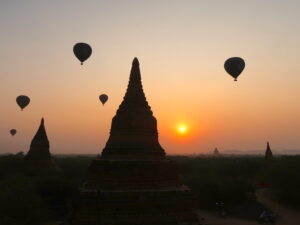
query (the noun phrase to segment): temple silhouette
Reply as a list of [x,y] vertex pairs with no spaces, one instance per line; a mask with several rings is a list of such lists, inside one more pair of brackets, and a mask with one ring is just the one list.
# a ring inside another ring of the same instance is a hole
[[269,142],[267,142],[267,145],[265,153],[265,162],[266,164],[270,164],[273,159],[273,154],[271,150]]
[[24,157],[25,173],[31,175],[35,175],[40,173],[51,172],[60,172],[59,168],[55,163],[53,159],[49,150],[50,147],[49,142],[45,128],[44,124],[44,120],[42,117],[40,125],[36,133],[31,142],[30,148],[28,152]]
[[219,148],[215,148],[213,152],[213,156],[217,157],[220,156],[220,153],[218,149]]
[[92,162],[89,168],[89,176],[79,192],[73,203],[73,211],[69,221],[71,225],[158,225],[177,225],[179,224],[194,225],[198,224],[198,218],[195,212],[195,204],[194,197],[189,188],[181,184],[178,179],[178,170],[176,164],[172,161],[166,158],[166,153],[159,143],[158,139],[157,122],[146,99],[142,85],[138,58],[133,59],[129,82],[125,96],[116,113],[112,120],[110,136],[100,156]]

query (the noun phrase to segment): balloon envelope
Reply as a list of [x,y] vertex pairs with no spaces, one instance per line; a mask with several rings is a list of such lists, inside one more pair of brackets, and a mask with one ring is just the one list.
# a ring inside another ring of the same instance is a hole
[[11,129],[10,132],[10,133],[13,137],[17,132],[15,129]]
[[245,67],[245,63],[243,59],[239,57],[234,57],[227,59],[225,62],[224,67],[228,74],[229,73],[235,79],[236,82],[237,78],[241,73],[244,69]]
[[108,99],[108,96],[105,94],[101,94],[99,97],[99,98],[103,105],[105,104]]
[[24,95],[21,95],[17,97],[16,100],[17,103],[21,109],[22,110],[30,103],[30,99],[29,97]]
[[78,43],[74,45],[73,50],[73,51],[75,55],[79,60],[81,63],[82,66],[83,64],[83,62],[89,58],[92,53],[92,49],[89,44],[83,43]]

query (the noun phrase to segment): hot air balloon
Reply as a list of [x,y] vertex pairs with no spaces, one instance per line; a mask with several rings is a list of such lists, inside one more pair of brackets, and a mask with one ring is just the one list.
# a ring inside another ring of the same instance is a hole
[[243,70],[245,66],[245,63],[243,59],[239,57],[234,57],[227,59],[225,62],[224,67],[227,72],[228,73],[233,77],[235,81],[237,81],[237,77],[240,75]]
[[16,129],[11,129],[10,132],[10,133],[13,137],[17,132]]
[[83,43],[78,43],[74,45],[73,50],[73,51],[75,55],[79,60],[81,63],[82,66],[83,64],[83,62],[89,58],[92,53],[92,49],[89,44]]
[[105,94],[101,94],[99,97],[99,98],[103,105],[105,104],[108,99],[108,96]]
[[22,110],[30,103],[30,99],[29,97],[24,95],[21,95],[17,97],[16,100],[17,103],[21,109]]

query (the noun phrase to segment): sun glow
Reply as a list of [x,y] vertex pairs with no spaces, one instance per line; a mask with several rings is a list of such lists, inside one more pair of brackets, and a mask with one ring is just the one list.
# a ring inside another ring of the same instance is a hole
[[178,126],[178,132],[181,134],[185,134],[187,131],[187,127],[185,125],[182,125]]
[[186,131],[186,127],[181,127],[179,128],[180,132],[185,132]]

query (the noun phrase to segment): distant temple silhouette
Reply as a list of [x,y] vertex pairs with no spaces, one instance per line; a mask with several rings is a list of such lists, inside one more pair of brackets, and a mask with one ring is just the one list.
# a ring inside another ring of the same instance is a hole
[[213,155],[216,156],[220,156],[220,152],[219,152],[218,148],[215,148],[213,152]]
[[267,147],[265,153],[265,163],[268,164],[272,161],[273,157],[273,156],[270,146],[269,142],[267,142]]
[[171,225],[175,224],[198,225],[198,219],[195,212],[194,197],[189,188],[179,183],[177,167],[175,163],[166,158],[165,152],[158,142],[157,122],[146,100],[142,86],[138,58],[133,60],[127,92],[112,121],[110,136],[100,156],[92,162],[89,168],[89,176],[86,182],[80,190],[78,196],[73,205],[73,211],[70,220],[71,225]]
[[28,152],[25,156],[24,158],[25,164],[25,172],[28,174],[32,174],[32,175],[44,172],[56,172],[60,171],[60,170],[55,163],[53,159],[49,150],[49,146],[50,147],[44,124],[44,120],[42,117],[41,122],[39,128],[31,142],[30,148]]

